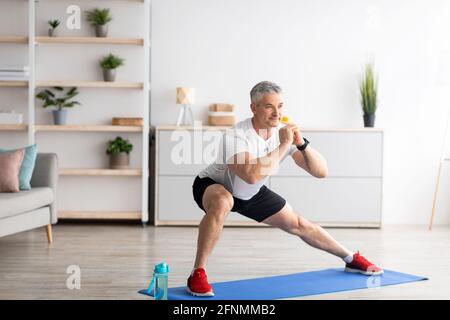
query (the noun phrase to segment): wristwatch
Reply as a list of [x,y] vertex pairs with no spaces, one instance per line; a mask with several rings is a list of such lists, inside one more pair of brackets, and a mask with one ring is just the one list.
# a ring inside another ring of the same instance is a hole
[[309,144],[309,140],[308,140],[305,138],[303,138],[304,142],[304,144],[300,145],[296,145],[297,149],[300,151],[304,151],[308,145]]

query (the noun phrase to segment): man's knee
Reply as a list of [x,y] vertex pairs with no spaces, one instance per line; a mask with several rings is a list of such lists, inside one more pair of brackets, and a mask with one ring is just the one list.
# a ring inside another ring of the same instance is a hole
[[230,201],[227,197],[221,196],[214,199],[206,210],[208,215],[209,214],[213,215],[218,219],[223,219],[226,217],[233,207],[232,200]]
[[211,188],[211,190],[206,190],[208,191],[204,206],[207,214],[212,214],[219,218],[224,218],[229,212],[232,208],[234,203],[232,195],[222,186],[214,185],[215,188]]
[[296,227],[297,232],[296,233],[300,236],[313,232],[320,226],[316,224],[312,222],[311,222],[300,216],[297,216]]

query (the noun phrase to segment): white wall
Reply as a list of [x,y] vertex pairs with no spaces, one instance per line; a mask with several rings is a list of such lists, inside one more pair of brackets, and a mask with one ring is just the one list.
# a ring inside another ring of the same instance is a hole
[[[239,119],[250,116],[248,92],[253,85],[263,79],[278,82],[285,90],[285,112],[302,127],[362,127],[362,121],[358,93],[358,78],[366,61],[373,59],[379,76],[379,108],[376,126],[385,129],[384,208],[383,223],[426,224],[430,216],[433,192],[447,112],[450,107],[450,4],[443,0],[398,0],[394,1],[348,0],[286,0],[280,1],[258,0],[152,0],[152,124],[175,123],[178,110],[175,101],[175,86],[191,86],[197,88],[197,102],[193,109],[196,119],[206,121],[206,106],[217,101],[236,104]],[[450,192],[450,171],[445,167],[436,223],[450,223],[450,204],[447,196]]]

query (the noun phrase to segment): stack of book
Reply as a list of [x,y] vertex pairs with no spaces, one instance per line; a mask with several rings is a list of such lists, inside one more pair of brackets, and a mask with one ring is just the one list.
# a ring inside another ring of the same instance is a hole
[[0,64],[0,80],[17,81],[24,81],[28,80],[29,76],[29,67],[27,66],[15,65],[5,66],[1,66]]
[[0,124],[22,124],[23,122],[23,115],[19,113],[17,113],[13,110],[6,111],[1,109],[0,110]]

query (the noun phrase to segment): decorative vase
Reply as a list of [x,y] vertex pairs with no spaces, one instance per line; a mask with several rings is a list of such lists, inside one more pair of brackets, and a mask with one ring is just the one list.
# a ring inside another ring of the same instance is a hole
[[59,110],[55,110],[51,112],[53,112],[54,124],[57,125],[65,125],[66,123],[67,114],[67,110],[63,109]]
[[110,168],[113,169],[125,169],[129,168],[129,154],[128,154],[124,152],[121,152],[117,154],[111,154],[110,157]]
[[108,31],[108,25],[97,25],[99,26],[95,26],[95,29],[96,37],[107,37]]
[[365,114],[363,115],[364,123],[364,127],[374,127],[375,119],[375,114]]
[[113,82],[115,81],[116,73],[116,69],[103,69],[103,75],[104,81],[109,82]]

